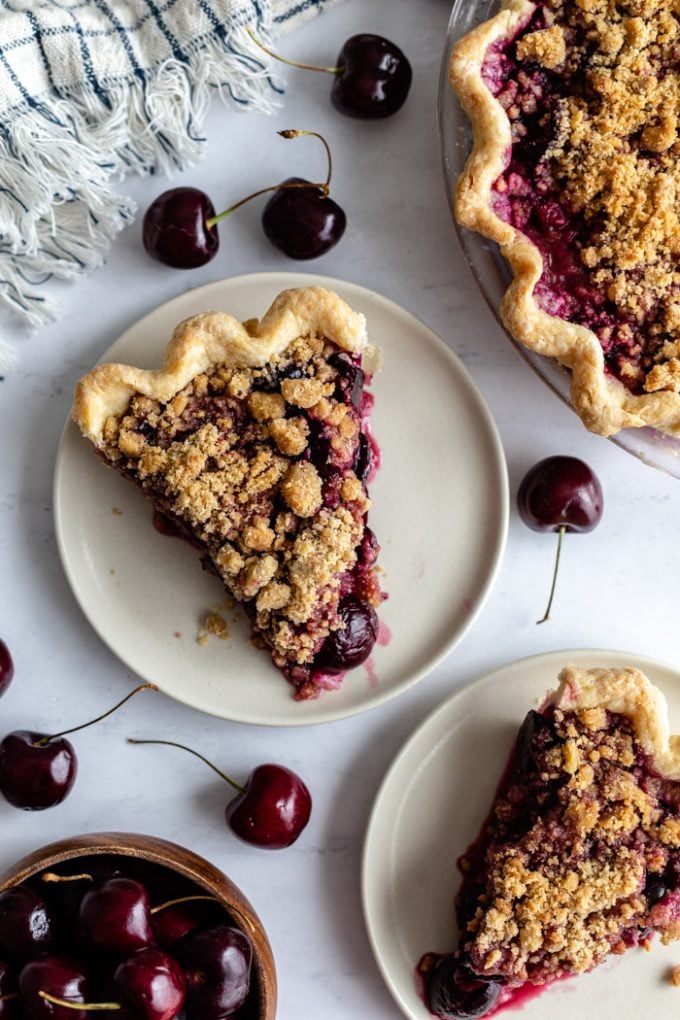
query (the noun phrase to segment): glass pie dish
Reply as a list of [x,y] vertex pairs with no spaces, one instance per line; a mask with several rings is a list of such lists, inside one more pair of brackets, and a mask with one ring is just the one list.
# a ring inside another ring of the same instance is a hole
[[[570,391],[570,372],[556,361],[534,353],[512,338],[503,325],[499,313],[501,298],[513,276],[494,242],[459,226],[455,218],[454,203],[455,186],[470,151],[472,135],[468,119],[462,110],[448,79],[449,56],[454,43],[477,25],[491,17],[498,9],[498,0],[455,0],[450,17],[440,76],[438,114],[439,136],[444,176],[448,199],[465,256],[483,296],[496,318],[524,360],[536,373],[567,405],[571,406]],[[611,438],[613,442],[645,463],[680,478],[680,441],[651,428],[624,429]]]

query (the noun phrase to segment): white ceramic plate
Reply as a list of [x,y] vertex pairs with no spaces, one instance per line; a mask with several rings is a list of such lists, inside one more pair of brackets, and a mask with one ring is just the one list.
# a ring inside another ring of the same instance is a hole
[[[638,666],[668,697],[672,732],[680,731],[680,673],[675,669],[631,653],[568,649],[513,662],[454,694],[425,720],[402,749],[383,781],[369,822],[364,849],[362,883],[364,915],[376,960],[386,983],[399,1007],[410,1020],[433,1020],[417,993],[414,975],[419,958],[427,951],[446,953],[455,948],[457,934],[453,903],[460,882],[456,861],[479,832],[523,718],[554,685],[559,671],[568,662],[581,666]],[[664,981],[670,968],[680,963],[679,945],[664,947],[657,942],[650,954],[639,948],[607,961],[594,972],[557,985],[522,1006],[522,1019],[570,1020],[580,1016],[608,1020],[639,1020],[644,1017],[666,1020],[677,1017],[679,992]]]
[[500,562],[507,529],[508,501],[505,462],[496,428],[473,382],[456,357],[432,331],[399,306],[369,290],[333,279],[292,273],[271,273],[236,277],[187,292],[147,315],[123,334],[102,358],[156,368],[173,327],[185,317],[209,309],[224,309],[243,319],[262,315],[281,289],[312,284],[327,285],[367,317],[371,341],[383,349],[383,367],[374,379],[375,409],[372,428],[382,451],[382,466],[371,488],[373,505],[368,518],[382,545],[383,586],[390,596],[378,614],[392,636],[388,644],[377,646],[368,664],[350,672],[338,692],[326,692],[316,702],[294,702],[291,688],[262,652],[249,642],[249,626],[237,610],[230,614],[230,640],[196,644],[196,633],[205,610],[226,600],[220,581],[202,571],[195,552],[187,543],[158,534],[152,526],[149,504],[129,482],[105,467],[71,421],[66,425],[57,456],[54,499],[58,542],[65,571],[82,609],[103,640],[139,676],[158,684],[165,693],[194,707],[230,720],[273,725],[300,725],[338,719],[370,708],[401,692],[429,672],[468,630],[487,596]]

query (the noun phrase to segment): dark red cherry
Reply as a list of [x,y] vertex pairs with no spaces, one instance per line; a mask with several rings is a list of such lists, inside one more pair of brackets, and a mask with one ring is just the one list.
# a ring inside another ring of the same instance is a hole
[[72,744],[62,737],[52,738],[45,734],[22,730],[10,733],[0,743],[0,791],[9,803],[24,810],[43,810],[61,803],[72,789],[77,773],[77,757]]
[[269,764],[259,766],[254,769],[244,787],[238,784],[197,751],[173,741],[128,738],[128,742],[134,744],[158,744],[177,747],[197,757],[237,791],[237,795],[227,806],[225,813],[227,823],[238,837],[249,843],[268,849],[281,849],[287,847],[297,839],[309,820],[312,804],[310,792],[300,777],[284,766]]
[[337,110],[349,116],[362,119],[378,119],[390,116],[400,109],[406,100],[412,80],[412,72],[410,64],[403,52],[394,44],[384,38],[373,34],[363,33],[351,37],[344,44],[338,56],[336,63],[339,70],[333,83],[331,94],[332,103]]
[[52,735],[20,730],[8,734],[0,743],[0,792],[12,805],[27,810],[42,810],[60,804],[69,793],[75,781],[77,770],[77,757],[72,745],[64,736],[86,728],[110,715],[143,689],[158,690],[154,684],[142,684],[129,693],[108,711],[88,722]]
[[19,978],[20,1000],[22,1020],[87,1020],[92,1014],[80,1009],[58,1005],[40,996],[41,992],[73,1004],[83,1004],[89,1000],[86,974],[77,962],[61,955],[44,953],[27,963],[22,970]]
[[143,223],[143,243],[147,252],[161,262],[174,268],[191,269],[204,265],[216,255],[219,247],[219,238],[216,226],[207,226],[206,221],[215,216],[215,210],[209,197],[201,190],[191,187],[179,187],[167,191],[158,196],[147,209]]
[[20,1016],[20,1010],[18,998],[18,988],[17,973],[11,969],[8,963],[0,958],[0,1020],[19,1020]]
[[82,935],[102,951],[121,957],[130,954],[139,949],[153,945],[155,938],[152,924],[148,892],[142,884],[131,879],[122,877],[110,879],[96,886],[85,894],[80,905],[79,922]]
[[188,1014],[202,1020],[226,1020],[245,1004],[249,992],[252,955],[252,947],[246,935],[238,929],[224,925],[220,925],[190,933],[176,946],[176,955],[185,972],[187,991],[186,1001]]
[[0,951],[10,959],[22,961],[50,948],[53,940],[53,920],[47,905],[40,895],[27,885],[16,885],[0,893]]
[[431,1012],[442,1020],[476,1020],[486,1014],[497,1004],[500,993],[500,987],[498,983],[481,980],[467,967],[450,955],[441,957],[429,974],[426,983],[426,995]]
[[344,672],[361,664],[368,658],[378,637],[378,619],[374,609],[367,603],[353,595],[348,595],[341,601],[338,612],[344,626],[328,636],[314,660],[314,668],[319,671],[332,674]]
[[359,561],[365,566],[371,566],[376,560],[380,549],[375,535],[369,527],[365,527],[363,537],[359,548],[358,555]]
[[206,927],[212,924],[219,923],[223,916],[223,911],[219,904],[206,898],[187,898],[186,901],[171,902],[166,905],[157,906],[152,909],[153,924],[158,943],[166,949],[172,949],[181,938],[200,927]]
[[561,526],[568,532],[588,532],[595,528],[602,516],[603,496],[600,482],[592,470],[580,459],[569,456],[552,456],[537,463],[527,472],[519,487],[517,498],[518,511],[526,526],[538,531],[557,531]]
[[310,188],[280,188],[269,198],[262,215],[262,223],[265,234],[272,244],[291,258],[306,260],[321,256],[335,246],[345,232],[346,216],[341,207],[318,187],[302,178],[290,177],[283,184],[310,184]]
[[178,962],[166,952],[156,948],[144,948],[134,953],[118,966],[114,975],[114,985],[125,1005],[130,1007],[134,1016],[144,1020],[173,1020],[183,1005],[186,991],[186,984],[183,972]]
[[359,436],[358,446],[353,468],[355,474],[359,480],[363,483],[367,481],[370,475],[373,464],[373,450],[371,442],[368,436],[362,432]]
[[7,691],[14,675],[14,667],[12,658],[9,649],[4,641],[0,638],[0,697]]
[[519,514],[526,525],[535,531],[557,531],[559,536],[552,585],[545,614],[537,623],[543,623],[549,619],[555,588],[563,537],[566,532],[588,532],[594,529],[602,518],[603,496],[600,482],[592,470],[580,459],[568,456],[553,456],[540,461],[529,470],[523,479],[518,490],[517,503]]
[[298,775],[289,769],[276,764],[264,764],[254,769],[241,792],[228,804],[225,814],[227,822],[236,835],[246,842],[268,849],[282,849],[295,842],[309,821],[312,804],[311,796],[307,787]]

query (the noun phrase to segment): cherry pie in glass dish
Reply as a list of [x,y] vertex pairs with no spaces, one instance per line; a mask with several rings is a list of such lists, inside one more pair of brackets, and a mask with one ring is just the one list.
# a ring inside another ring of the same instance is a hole
[[586,669],[569,666],[561,671],[559,688],[547,697],[540,709],[526,715],[482,830],[457,863],[463,878],[455,902],[460,941],[453,955],[425,954],[418,967],[432,1014],[450,1020],[491,1015],[504,1006],[520,1005],[534,991],[562,978],[590,971],[612,954],[620,955],[635,946],[648,947],[655,935],[665,944],[680,939],[680,738],[670,735],[665,698],[643,673],[633,668]]
[[[495,243],[461,231],[463,246],[485,296],[535,368],[574,407],[590,430],[609,436],[631,427],[618,440],[644,459],[680,474],[675,436],[680,435],[680,305],[677,255],[680,244],[676,192],[680,185],[678,165],[678,25],[670,0],[544,0],[507,0],[500,7],[486,0],[470,5],[458,0],[453,10],[442,76],[440,118],[445,172],[457,221]],[[461,115],[451,84],[468,116]]]
[[77,383],[72,417],[104,461],[138,486],[169,527],[197,547],[205,567],[217,575],[251,620],[254,642],[269,650],[273,662],[293,686],[296,699],[307,700],[339,685],[346,671],[366,661],[379,635],[376,609],[383,599],[377,571],[378,542],[367,524],[369,482],[378,464],[378,452],[368,427],[373,400],[366,387],[377,364],[377,352],[367,342],[364,316],[352,311],[335,293],[317,286],[281,292],[262,319],[242,323],[222,311],[194,315],[177,326],[165,352],[162,369],[151,371],[120,364],[100,364]]

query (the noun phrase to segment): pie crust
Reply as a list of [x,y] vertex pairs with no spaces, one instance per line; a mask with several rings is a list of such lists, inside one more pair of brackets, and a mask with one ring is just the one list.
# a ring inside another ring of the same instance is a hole
[[666,944],[680,938],[680,737],[670,735],[666,700],[639,669],[582,669],[570,665],[561,670],[558,689],[548,694],[539,711],[526,716],[487,817],[478,835],[457,863],[463,879],[455,902],[460,936],[456,952],[445,956],[426,954],[418,965],[430,1007],[436,1016],[480,1016],[523,1001],[528,989],[592,970],[611,954],[621,954],[634,945],[647,946],[654,933]]
[[[540,250],[525,233],[496,214],[493,206],[494,186],[509,163],[513,145],[510,117],[484,81],[483,64],[491,51],[513,41],[529,23],[539,6],[526,0],[503,0],[498,14],[478,26],[455,45],[450,58],[449,78],[472,125],[473,147],[456,188],[456,215],[461,224],[497,242],[514,275],[499,308],[502,320],[512,336],[533,351],[555,359],[572,371],[571,395],[574,408],[590,431],[609,436],[624,427],[652,426],[670,435],[680,435],[680,392],[672,391],[675,384],[668,372],[669,388],[636,394],[607,369],[601,341],[591,328],[552,314],[538,306],[534,290],[546,267]],[[585,0],[577,5],[588,11],[591,4]],[[676,247],[674,281],[677,289],[677,251]],[[678,150],[677,135],[672,154]],[[671,358],[673,373],[676,358]],[[677,244],[677,226],[673,243]],[[669,208],[673,216],[673,199]]]
[[378,463],[368,421],[374,398],[364,389],[378,363],[378,352],[367,343],[365,319],[329,290],[314,286],[281,292],[262,319],[243,323],[220,311],[191,316],[175,328],[158,371],[114,363],[97,366],[76,384],[72,417],[105,461],[134,483],[153,504],[158,529],[183,536],[199,550],[205,568],[217,574],[251,619],[254,643],[269,648],[273,661],[294,687],[297,700],[317,697],[321,690],[338,687],[346,671],[366,660],[378,636],[376,608],[382,600],[376,560],[380,546],[367,524],[368,484]]

